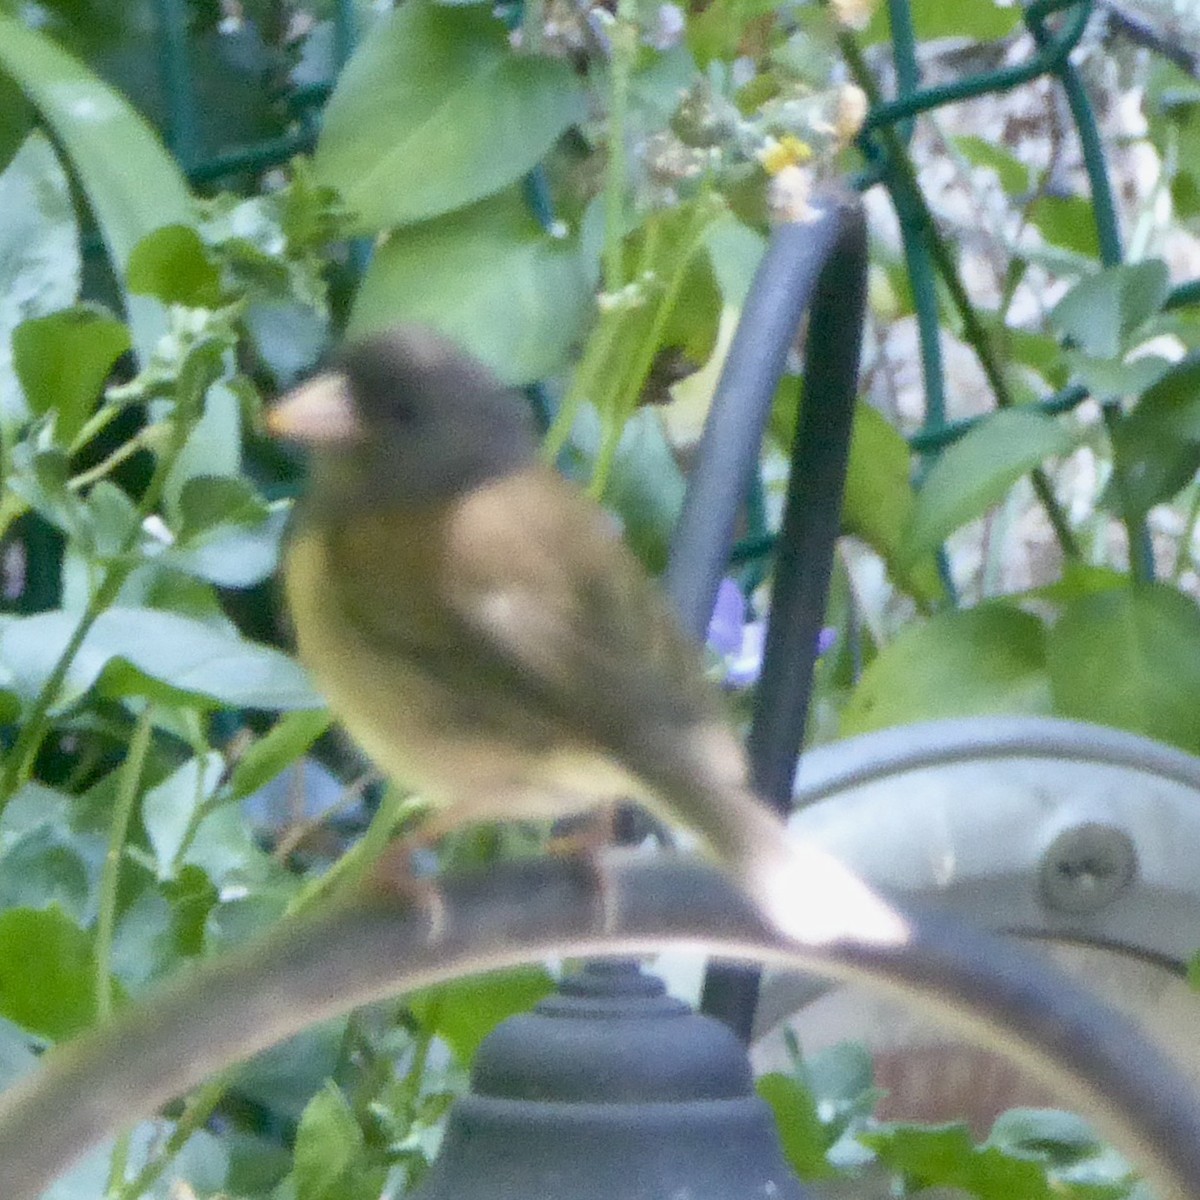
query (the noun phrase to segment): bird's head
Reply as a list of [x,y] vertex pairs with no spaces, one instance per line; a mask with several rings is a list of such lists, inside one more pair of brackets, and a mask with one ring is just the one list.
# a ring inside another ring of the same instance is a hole
[[404,326],[346,347],[332,366],[280,400],[267,415],[266,426],[273,435],[309,448],[313,457],[313,486],[325,501],[356,506],[373,503],[419,505],[451,498],[493,479],[520,470],[535,457],[536,441],[527,405],[519,395],[503,387],[485,367],[442,336],[424,328]]

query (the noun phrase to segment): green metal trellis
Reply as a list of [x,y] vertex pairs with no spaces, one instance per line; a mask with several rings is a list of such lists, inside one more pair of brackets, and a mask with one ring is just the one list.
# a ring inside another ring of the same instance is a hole
[[[1090,190],[1101,262],[1107,267],[1122,261],[1122,249],[1112,192],[1094,112],[1070,55],[1082,37],[1094,8],[1093,0],[1034,0],[1021,15],[1036,48],[1026,61],[932,87],[921,87],[911,0],[888,0],[892,59],[899,93],[890,101],[882,98],[853,35],[844,32],[839,41],[852,75],[872,101],[860,140],[868,166],[855,183],[861,190],[882,183],[897,209],[916,318],[926,402],[923,425],[908,441],[925,466],[982,418],[947,421],[944,365],[940,345],[938,281],[939,277],[984,371],[999,408],[1013,403],[1001,366],[958,277],[952,256],[920,191],[906,149],[915,117],[954,103],[1014,89],[1043,77],[1053,78],[1063,90],[1076,129]],[[195,97],[189,73],[186,0],[156,0],[161,32],[161,72],[167,111],[165,137],[193,184],[212,183],[244,171],[267,169],[314,145],[320,109],[334,80],[294,89],[286,98],[297,127],[284,135],[200,157]],[[1044,472],[1034,471],[1033,485],[1066,555],[1076,557],[1080,550]],[[356,21],[351,0],[333,0],[334,74],[341,69],[353,48]],[[734,564],[749,565],[755,578],[774,541],[759,519],[735,552]],[[1143,518],[1135,517],[1128,524],[1134,577],[1147,580],[1154,576],[1150,540]],[[1048,415],[1066,413],[1088,398],[1088,390],[1077,383],[1036,401],[1033,408]],[[528,190],[532,209],[545,218],[549,213],[543,178],[532,176]],[[1166,307],[1180,308],[1200,299],[1200,281],[1174,289]],[[1109,404],[1104,417],[1110,425],[1120,414]],[[943,561],[943,579],[949,588],[949,574]]]

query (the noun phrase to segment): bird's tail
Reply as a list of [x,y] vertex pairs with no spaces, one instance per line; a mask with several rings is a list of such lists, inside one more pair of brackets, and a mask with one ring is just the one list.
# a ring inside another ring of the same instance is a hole
[[795,834],[749,789],[740,752],[729,753],[729,739],[716,736],[685,748],[668,763],[656,755],[655,781],[669,815],[699,836],[720,866],[779,931],[807,945],[824,944],[847,939],[893,944],[908,939],[908,922],[849,868],[814,843]]

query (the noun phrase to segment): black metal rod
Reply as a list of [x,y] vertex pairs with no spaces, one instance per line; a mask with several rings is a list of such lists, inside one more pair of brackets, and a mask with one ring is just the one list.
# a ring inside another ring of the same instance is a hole
[[864,216],[858,203],[846,203],[840,212],[838,232],[820,275],[810,311],[803,379],[803,400],[793,446],[787,497],[775,558],[773,587],[762,670],[756,693],[749,746],[755,790],[783,816],[790,812],[796,763],[804,739],[820,634],[824,620],[840,521],[857,389],[866,293],[867,242]]
[[736,521],[746,495],[746,485],[756,465],[771,405],[786,363],[787,354],[811,298],[820,271],[837,237],[840,221],[837,206],[832,206],[810,223],[791,223],[775,230],[751,286],[711,406],[670,548],[664,583],[685,630],[698,641],[704,639],[722,577],[727,569]]
[[[753,282],[710,412],[669,559],[666,585],[689,633],[702,639],[732,546],[735,521],[760,450],[764,428],[790,346],[806,311],[810,313],[805,357],[803,402],[794,442],[785,513],[777,546],[769,623],[749,742],[753,783],[763,799],[783,815],[790,811],[794,772],[805,731],[820,632],[824,618],[840,516],[856,394],[866,291],[866,231],[858,197],[849,192],[821,196],[822,216],[810,223],[792,223],[776,231]],[[761,972],[728,964],[712,964],[706,975],[701,1007],[750,1041]]]

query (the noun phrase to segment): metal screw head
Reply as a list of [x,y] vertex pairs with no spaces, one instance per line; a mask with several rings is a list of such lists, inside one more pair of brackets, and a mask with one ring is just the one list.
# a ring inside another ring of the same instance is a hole
[[1042,903],[1049,910],[1075,915],[1096,913],[1111,903],[1136,879],[1138,867],[1136,848],[1128,834],[1119,828],[1101,823],[1087,822],[1066,829],[1057,836],[1043,854],[1039,868],[1039,880]]

